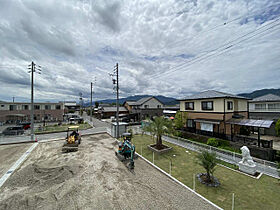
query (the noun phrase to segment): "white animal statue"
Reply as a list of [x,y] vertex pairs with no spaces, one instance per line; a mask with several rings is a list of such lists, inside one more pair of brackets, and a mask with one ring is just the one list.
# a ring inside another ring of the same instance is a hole
[[243,146],[242,148],[241,146],[242,156],[242,160],[239,162],[245,165],[251,166],[255,166],[255,164],[251,156],[250,157],[250,152],[247,146]]

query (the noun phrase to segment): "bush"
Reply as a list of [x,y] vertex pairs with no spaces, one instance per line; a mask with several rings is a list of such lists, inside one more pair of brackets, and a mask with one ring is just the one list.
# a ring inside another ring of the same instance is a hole
[[242,126],[240,129],[240,134],[243,135],[249,136],[250,132],[245,126]]
[[230,142],[226,140],[218,140],[218,146],[225,147],[230,147]]
[[275,128],[277,136],[280,136],[280,119],[278,119],[278,121],[276,123]]
[[207,145],[217,147],[219,146],[219,143],[217,139],[215,138],[209,138],[207,142]]

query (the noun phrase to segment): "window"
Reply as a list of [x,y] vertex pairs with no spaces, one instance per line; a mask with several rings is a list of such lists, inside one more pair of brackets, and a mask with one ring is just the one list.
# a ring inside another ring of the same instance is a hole
[[36,110],[40,110],[40,105],[34,105],[34,109]]
[[187,122],[187,127],[191,128],[195,127],[195,124],[194,120],[192,120],[188,119]]
[[144,105],[144,108],[149,108],[149,105]]
[[17,110],[17,109],[16,105],[10,105],[9,108],[10,111]]
[[45,110],[50,110],[51,109],[51,105],[45,105]]
[[61,105],[56,105],[56,109],[59,110],[61,109]]
[[185,110],[194,110],[194,102],[186,102],[185,105]]
[[6,105],[2,104],[1,107],[4,107]]
[[203,101],[205,102],[201,102],[202,111],[203,110],[213,110],[213,101]]
[[233,110],[233,102],[232,101],[228,101],[227,104],[227,109],[229,110]]
[[271,110],[275,110],[280,109],[280,103],[275,103],[273,104],[268,104],[268,109]]
[[157,105],[157,108],[161,108],[161,105]]
[[266,104],[255,104],[255,109],[258,110],[265,110],[266,108]]
[[22,110],[28,110],[29,109],[28,105],[22,105]]

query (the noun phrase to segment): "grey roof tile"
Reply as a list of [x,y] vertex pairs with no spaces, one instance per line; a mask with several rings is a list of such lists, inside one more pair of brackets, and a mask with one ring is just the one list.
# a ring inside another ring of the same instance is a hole
[[268,94],[260,97],[255,98],[252,100],[253,102],[266,101],[280,101],[280,96],[272,94]]
[[232,94],[221,92],[213,90],[209,90],[196,94],[192,95],[178,100],[187,100],[200,99],[217,98],[234,98],[245,99],[249,99],[244,97],[243,97]]

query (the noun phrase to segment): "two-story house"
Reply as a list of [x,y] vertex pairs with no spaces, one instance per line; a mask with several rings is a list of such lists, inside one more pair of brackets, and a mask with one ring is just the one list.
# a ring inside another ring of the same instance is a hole
[[263,120],[270,120],[274,121],[274,123],[269,129],[263,130],[263,134],[272,135],[276,135],[275,128],[275,124],[278,119],[280,119],[280,97],[276,95],[272,94],[268,94],[263,96],[252,99],[254,100],[249,101],[249,117],[250,119]]
[[[0,122],[4,122],[13,123],[19,121],[30,121],[31,103],[25,102],[0,102]],[[45,102],[47,103],[36,103],[38,102],[34,103],[34,118],[35,122],[48,121],[61,121],[63,120],[64,110],[64,106],[63,102],[55,103]]]
[[140,120],[144,120],[146,118],[150,118],[154,116],[162,116],[163,114],[163,110],[164,104],[156,98],[154,97],[145,97],[143,98],[142,98],[137,101],[125,101],[123,105],[126,107],[130,114],[131,118],[132,118],[136,121]]
[[233,131],[232,129],[237,130],[241,126],[233,126],[227,123],[230,119],[235,118],[244,119],[248,118],[248,99],[243,97],[238,96],[231,94],[216,91],[212,90],[208,90],[203,92],[180,99],[180,111],[186,115],[187,119],[186,126],[187,130],[201,134],[214,135],[219,137],[226,138],[226,136],[231,135]]

